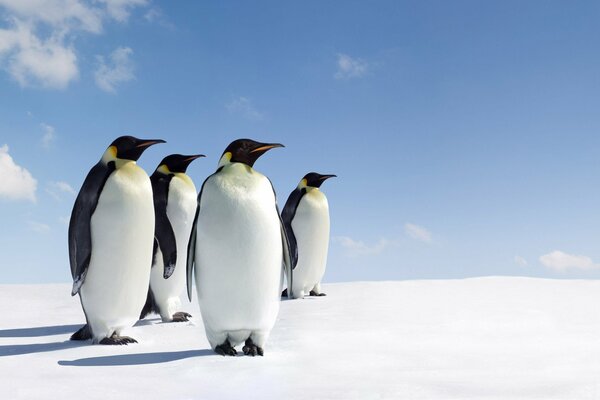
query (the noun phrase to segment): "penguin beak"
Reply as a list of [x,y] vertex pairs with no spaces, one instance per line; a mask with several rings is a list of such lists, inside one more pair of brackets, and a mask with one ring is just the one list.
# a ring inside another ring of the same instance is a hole
[[335,177],[337,177],[337,176],[332,174],[330,175],[321,175],[319,179],[319,180],[324,181],[327,179]]
[[162,143],[166,143],[167,142],[161,139],[150,139],[148,140],[140,140],[138,144],[137,143],[136,148],[146,148],[156,144]]
[[197,158],[206,157],[206,156],[202,154],[197,154],[199,155],[193,155],[188,157],[182,160],[185,162],[191,162]]
[[250,151],[249,154],[251,154],[257,152],[265,152],[273,148],[281,147],[285,147],[284,145],[277,143],[261,143],[260,146]]

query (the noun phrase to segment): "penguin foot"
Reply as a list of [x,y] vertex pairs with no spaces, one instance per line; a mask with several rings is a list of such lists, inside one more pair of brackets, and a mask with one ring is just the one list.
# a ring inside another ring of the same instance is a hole
[[189,319],[187,319],[192,317],[192,315],[186,312],[177,312],[173,314],[172,318],[172,322],[184,322],[189,321]]
[[70,340],[79,341],[88,340],[92,338],[92,335],[88,325],[86,324],[81,328],[73,334],[71,335]]
[[313,290],[311,290],[309,294],[311,296],[318,296],[316,297],[326,296],[326,294],[324,293],[318,293]]
[[254,344],[251,338],[250,338],[245,341],[245,345],[243,347],[243,351],[245,355],[256,356],[256,355],[263,356],[264,354],[264,350],[260,347]]
[[102,339],[99,343],[99,344],[106,345],[126,345],[130,343],[138,343],[136,340],[130,337],[126,336],[119,336],[115,334],[114,334],[110,337],[106,337]]
[[281,294],[282,299],[284,297],[288,298],[286,297],[288,297],[288,292],[287,288],[283,290]]
[[217,346],[214,350],[217,354],[219,354],[223,356],[233,356],[237,355],[237,352],[234,347],[232,347],[228,339],[222,344]]

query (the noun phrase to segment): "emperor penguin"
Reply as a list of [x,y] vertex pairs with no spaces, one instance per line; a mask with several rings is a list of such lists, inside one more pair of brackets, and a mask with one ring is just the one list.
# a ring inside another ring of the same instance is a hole
[[70,266],[73,279],[72,295],[79,294],[87,324],[71,336],[71,340],[86,340],[91,338],[93,343],[120,345],[137,342],[132,338],[121,335],[121,331],[132,326],[137,321],[146,298],[150,277],[155,221],[152,188],[148,174],[135,163],[148,146],[165,142],[161,140],[144,140],[129,136],[122,136],[113,141],[104,153],[101,159],[89,172],[76,199],[71,216],[68,233]]
[[320,287],[321,281],[325,271],[328,251],[330,228],[329,208],[327,198],[319,188],[325,180],[337,175],[322,175],[318,173],[312,172],[305,175],[296,188],[290,195],[287,200],[282,213],[282,218],[289,242],[296,251],[292,256],[292,277],[288,275],[288,287],[281,296],[293,298],[302,298],[306,295],[315,296],[325,296]]
[[[186,322],[191,315],[185,312],[179,311],[181,304],[180,296],[186,288],[186,255],[193,221],[194,221],[197,204],[197,191],[192,179],[185,173],[191,162],[205,155],[189,155],[173,154],[164,158],[150,178],[154,195],[155,227],[155,242],[149,289],[146,302],[140,316],[140,320],[152,312],[160,314],[163,322]],[[169,272],[168,268],[172,265],[176,267],[169,278],[165,279]]]
[[217,170],[204,181],[198,199],[196,214],[188,249],[187,274],[188,296],[191,300],[192,273],[195,266],[195,281],[198,299],[208,341],[215,352],[222,355],[236,356],[235,346],[244,342],[243,351],[245,355],[264,355],[264,347],[278,314],[284,273],[283,268],[291,268],[290,250],[277,205],[275,192],[269,179],[253,168],[255,161],[268,150],[284,146],[277,143],[262,143],[247,139],[238,139],[229,144],[221,156]]

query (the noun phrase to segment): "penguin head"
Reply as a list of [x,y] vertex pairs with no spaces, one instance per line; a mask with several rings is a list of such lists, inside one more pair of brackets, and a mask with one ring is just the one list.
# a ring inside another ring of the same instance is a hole
[[243,163],[251,168],[258,158],[270,149],[278,147],[285,147],[281,144],[277,143],[263,143],[248,139],[239,139],[230,143],[223,153],[219,163],[219,167],[232,163]]
[[192,155],[173,154],[166,157],[161,161],[157,170],[167,175],[175,173],[185,173],[190,163],[196,159],[202,157],[206,156],[202,154]]
[[310,172],[303,177],[298,186],[300,188],[310,187],[315,188],[319,188],[325,180],[330,179],[328,178],[336,177],[336,175],[324,175],[314,172]]
[[113,141],[104,154],[103,159],[106,163],[120,161],[137,161],[144,151],[149,147],[155,144],[161,143],[165,143],[165,141],[160,139],[139,139],[132,136],[121,136]]

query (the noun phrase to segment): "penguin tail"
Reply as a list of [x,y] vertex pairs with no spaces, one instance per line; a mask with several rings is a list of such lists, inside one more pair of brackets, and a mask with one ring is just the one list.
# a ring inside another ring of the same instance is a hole
[[73,334],[70,338],[70,340],[80,341],[92,339],[92,334],[88,324],[85,324],[85,325]]

